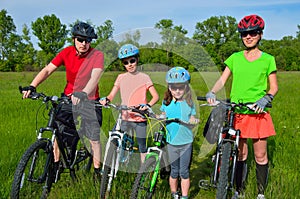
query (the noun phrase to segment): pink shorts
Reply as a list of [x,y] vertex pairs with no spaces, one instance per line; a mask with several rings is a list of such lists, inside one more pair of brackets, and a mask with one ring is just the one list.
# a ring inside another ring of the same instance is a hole
[[240,130],[241,132],[241,138],[254,138],[252,139],[266,138],[271,136],[276,135],[276,134],[272,120],[272,119],[269,113],[264,113],[260,114],[236,114],[234,125],[235,128]]

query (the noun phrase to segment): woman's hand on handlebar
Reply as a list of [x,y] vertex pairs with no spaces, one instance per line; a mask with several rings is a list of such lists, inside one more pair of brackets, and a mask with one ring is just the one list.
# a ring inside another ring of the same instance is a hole
[[216,96],[214,92],[210,91],[206,94],[206,99],[209,104],[215,104],[216,102]]

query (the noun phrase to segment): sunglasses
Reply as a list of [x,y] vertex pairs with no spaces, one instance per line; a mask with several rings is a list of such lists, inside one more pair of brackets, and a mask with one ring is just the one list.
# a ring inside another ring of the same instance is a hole
[[173,84],[169,85],[169,88],[174,91],[180,90],[181,91],[186,89],[186,85],[171,85]]
[[76,38],[78,42],[83,43],[85,40],[85,43],[89,43],[93,40],[90,38],[84,38],[76,37]]
[[246,32],[242,32],[241,34],[241,37],[247,37],[249,34],[251,37],[255,37],[261,32],[255,31],[250,31]]
[[129,64],[133,64],[137,61],[136,58],[133,58],[128,61],[126,60],[122,62],[125,66]]

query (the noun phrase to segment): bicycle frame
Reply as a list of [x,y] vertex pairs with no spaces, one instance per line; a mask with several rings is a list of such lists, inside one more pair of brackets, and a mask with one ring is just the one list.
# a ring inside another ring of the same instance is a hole
[[216,151],[214,159],[215,164],[213,174],[213,176],[211,180],[211,184],[215,186],[217,185],[219,169],[219,167],[222,161],[223,147],[226,142],[229,142],[232,146],[232,153],[230,156],[232,159],[232,165],[230,169],[229,169],[231,172],[231,176],[228,188],[230,189],[232,188],[234,184],[234,180],[236,164],[238,153],[238,148],[240,136],[240,130],[237,130],[233,128],[234,121],[234,117],[235,113],[234,112],[234,107],[233,109],[229,111],[229,113],[228,118],[229,116],[228,122],[224,127],[222,131],[221,133],[220,131],[218,138]]
[[[103,107],[112,107],[119,111],[118,117],[115,125],[113,129],[109,132],[109,136],[108,140],[106,144],[105,151],[104,160],[102,168],[103,173],[100,188],[100,197],[102,197],[110,192],[111,187],[113,179],[116,178],[119,169],[120,163],[127,163],[130,157],[133,152],[133,145],[134,145],[132,128],[125,131],[121,131],[122,115],[122,110],[132,110],[134,109],[126,106],[117,106],[113,104],[108,105]],[[112,150],[111,146],[115,145],[115,152],[116,158],[108,157]],[[125,151],[129,151],[127,157],[124,155]],[[130,147],[125,146],[128,140]],[[110,163],[108,158],[112,158]]]
[[166,145],[166,138],[167,134],[166,125],[169,123],[175,122],[190,127],[194,127],[196,124],[191,124],[175,118],[171,119],[159,118],[158,120],[153,114],[147,119],[153,119],[157,121],[153,126],[159,124],[160,126],[158,131],[154,133],[153,142],[154,140],[153,146],[148,148],[145,160],[141,165],[134,182],[130,198],[134,199],[147,197],[145,198],[152,198],[154,194],[158,179],[158,175],[161,174],[161,179],[165,179],[165,175],[171,170],[163,167],[169,167],[166,165],[162,165],[161,163],[165,164],[167,159],[166,152],[163,150]]
[[[46,103],[46,107],[48,107],[47,103],[51,103],[51,107],[49,111],[49,118],[46,127],[40,127],[38,131],[37,140],[44,140],[48,142],[49,148],[49,150],[53,150],[53,148],[55,140],[56,140],[61,156],[60,160],[63,162],[63,167],[67,169],[74,169],[75,165],[81,161],[78,161],[79,153],[78,155],[78,150],[76,150],[75,155],[71,160],[71,155],[66,153],[66,149],[63,145],[63,141],[59,139],[57,135],[58,131],[57,127],[55,126],[56,110],[59,104],[62,103],[71,103],[69,99],[70,98],[65,97],[59,98],[56,96],[47,96],[42,93],[34,93],[31,98],[36,99],[43,98],[43,102]],[[47,137],[49,138],[43,136],[45,132],[51,132],[51,138]],[[90,156],[89,152],[87,151],[86,150],[86,154],[80,155],[86,157]],[[78,139],[79,137],[77,133]],[[82,159],[83,160],[86,158]]]
[[[206,189],[210,187],[217,188],[217,198],[223,198],[228,195],[227,191],[232,191],[229,195],[234,192],[234,183],[235,179],[236,167],[238,155],[239,150],[238,150],[240,139],[241,130],[234,128],[234,124],[235,116],[238,110],[256,111],[253,107],[253,104],[235,103],[226,102],[217,100],[216,103],[217,105],[221,103],[226,106],[226,112],[222,131],[218,135],[216,150],[215,154],[212,159],[214,163],[214,168],[210,179],[210,183],[207,183],[207,180],[200,180],[199,183],[200,188]],[[197,97],[197,99],[202,101],[206,101],[206,97]],[[212,106],[207,104],[203,104],[200,106]],[[266,107],[270,108],[273,105],[269,104]]]
[[[59,98],[56,96],[48,96],[42,93],[31,92],[29,98],[35,100],[41,99],[45,107],[44,111],[48,113],[49,118],[47,119],[47,123],[45,127],[36,128],[36,141],[29,146],[22,156],[16,169],[12,185],[11,196],[13,198],[17,198],[21,195],[33,195],[33,197],[39,196],[42,198],[46,198],[50,191],[53,183],[57,182],[59,175],[63,169],[69,169],[70,176],[73,180],[76,178],[75,171],[75,166],[78,166],[78,163],[90,157],[92,157],[85,147],[77,149],[79,137],[74,126],[60,126],[59,121],[56,117],[61,104],[71,103],[69,98],[63,97]],[[60,162],[58,165],[54,163],[54,143],[57,143],[60,154]],[[63,135],[71,136],[73,142],[68,142],[68,137],[66,137],[66,143]],[[87,169],[90,169],[91,159],[90,159]],[[21,94],[24,88],[19,87]],[[39,110],[38,108],[36,120],[40,117],[38,117]],[[46,132],[50,132],[50,134],[45,135]],[[69,135],[69,130],[72,130]]]
[[[114,165],[110,165],[114,171],[113,177],[115,178],[119,168],[119,162],[121,158],[120,155],[121,155],[120,151],[122,146],[122,141],[124,136],[124,132],[121,131],[121,127],[122,117],[121,113],[119,113],[116,124],[115,128],[111,131],[109,131],[109,138],[106,144],[104,160],[104,163],[106,162],[107,154],[108,150],[110,145],[113,140],[117,140],[117,154],[116,164]],[[103,170],[104,168],[104,164],[103,165]]]
[[154,157],[156,161],[156,163],[153,176],[152,175],[150,190],[148,191],[152,192],[156,183],[158,174],[159,174],[160,168],[160,164],[163,152],[164,151],[156,146],[154,147],[149,147],[146,155],[145,160],[149,159],[150,157]]

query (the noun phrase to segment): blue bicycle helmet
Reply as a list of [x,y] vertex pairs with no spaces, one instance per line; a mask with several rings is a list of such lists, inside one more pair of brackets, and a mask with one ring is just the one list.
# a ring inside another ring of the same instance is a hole
[[135,46],[131,44],[126,44],[124,45],[119,49],[118,54],[118,58],[121,59],[122,59],[133,56],[137,56],[139,53],[139,49]]
[[185,68],[178,66],[172,68],[167,72],[166,77],[166,81],[168,84],[179,83],[189,83],[191,77],[189,73]]

